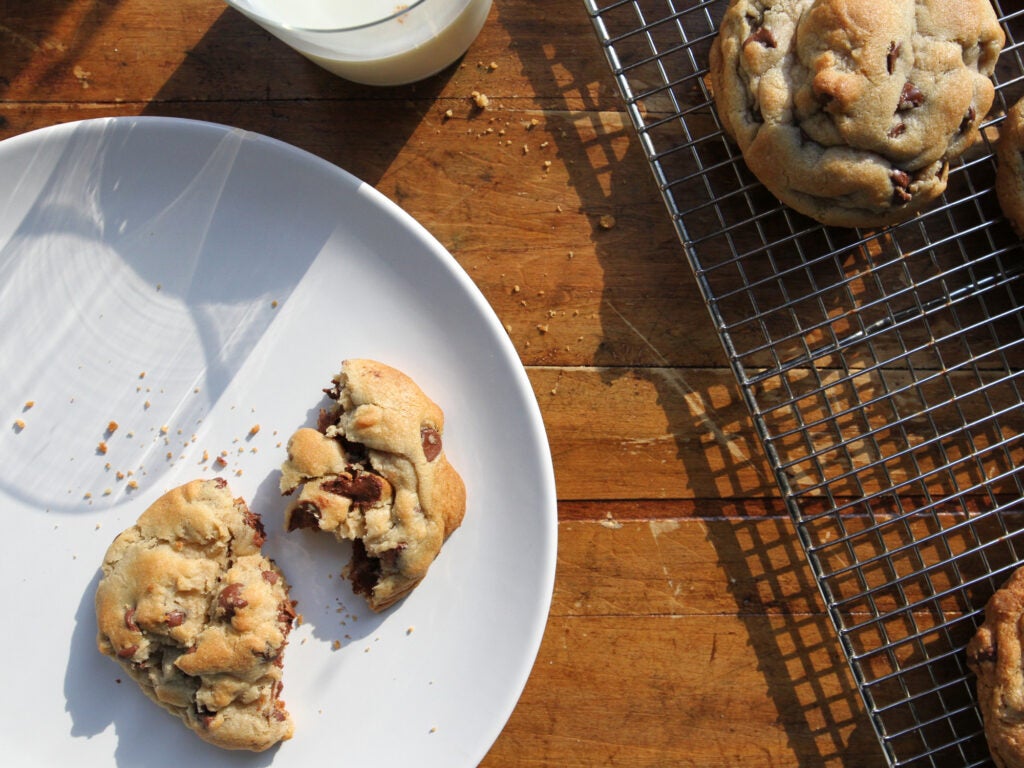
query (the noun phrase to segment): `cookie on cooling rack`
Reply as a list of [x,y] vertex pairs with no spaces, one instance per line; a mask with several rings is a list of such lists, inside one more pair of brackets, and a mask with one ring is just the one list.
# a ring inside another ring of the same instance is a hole
[[738,145],[750,170],[780,201],[826,225],[879,227],[901,222],[924,210],[946,187],[949,162],[978,139],[978,126],[993,104],[994,88],[991,77],[1006,37],[988,0],[731,0],[710,53],[710,81],[723,129]]
[[355,592],[364,596],[374,611],[382,611],[397,602],[421,582],[448,536],[462,523],[467,497],[462,479],[448,461],[443,446],[444,417],[440,408],[406,374],[374,360],[356,359],[345,361],[326,392],[337,404],[321,413],[318,429],[301,428],[289,439],[287,460],[282,464],[281,491],[290,495],[301,485],[301,491],[286,511],[287,530],[306,528],[331,532],[340,540],[352,540],[354,554],[342,573],[351,580]]
[[1005,120],[1001,123],[996,148],[997,163],[996,186],[997,197],[1003,212],[1019,236],[1024,237],[1024,98],[1015,104],[1008,110]]
[[1022,630],[1024,626],[1024,567],[1014,572],[1005,584],[993,594],[986,605],[984,621],[967,646],[967,665],[977,676],[977,699],[982,714],[987,742],[993,760],[999,768],[1019,768],[1024,765],[1024,679],[1022,675]]
[[106,553],[95,597],[99,651],[117,661],[151,699],[177,717],[204,740],[222,748],[261,751],[292,735],[294,725],[280,698],[283,650],[296,616],[286,580],[278,567],[261,553],[265,529],[241,499],[234,499],[224,479],[195,480],[163,495],[142,514],[136,524],[117,535]]

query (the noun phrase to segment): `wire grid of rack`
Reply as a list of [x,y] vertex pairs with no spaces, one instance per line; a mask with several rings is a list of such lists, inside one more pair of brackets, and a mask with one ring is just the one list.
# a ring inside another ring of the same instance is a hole
[[996,72],[997,99],[983,129],[982,142],[952,166],[946,196],[925,214],[900,226],[876,232],[824,228],[784,207],[760,186],[720,128],[705,79],[709,49],[728,0],[583,0],[737,377],[885,756],[891,766],[991,765],[963,649],[981,619],[984,602],[1024,557],[1024,252],[995,201],[992,141],[1005,110],[1024,90],[1020,46],[1024,36],[1024,12],[993,3],[1008,38]]

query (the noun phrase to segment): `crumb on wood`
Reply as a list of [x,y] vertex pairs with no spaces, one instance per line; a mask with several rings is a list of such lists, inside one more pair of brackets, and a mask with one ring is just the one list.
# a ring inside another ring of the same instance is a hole
[[478,91],[474,91],[469,95],[477,109],[484,110],[489,106],[489,99],[486,94]]

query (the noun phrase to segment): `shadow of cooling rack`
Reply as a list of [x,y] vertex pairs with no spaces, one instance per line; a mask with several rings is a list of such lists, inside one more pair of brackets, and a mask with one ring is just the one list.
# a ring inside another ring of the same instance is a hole
[[740,386],[887,759],[892,766],[991,766],[963,650],[979,621],[986,600],[1024,558],[1024,252],[995,201],[992,143],[1007,106],[1024,92],[1020,42],[1024,37],[1024,11],[1006,12],[993,2],[1008,38],[996,72],[997,97],[979,145],[952,166],[946,195],[924,215],[897,227],[876,232],[825,228],[781,205],[748,172],[736,147],[723,136],[705,80],[709,49],[728,2],[724,0],[584,0]]

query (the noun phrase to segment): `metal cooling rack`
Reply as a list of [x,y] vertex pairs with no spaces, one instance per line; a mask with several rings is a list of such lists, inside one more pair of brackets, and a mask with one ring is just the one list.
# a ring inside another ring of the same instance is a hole
[[1010,10],[1010,0],[993,2],[1008,37],[996,74],[998,96],[978,147],[952,167],[946,196],[925,215],[891,230],[872,232],[824,228],[781,205],[749,174],[736,147],[724,137],[704,81],[710,47],[728,0],[584,0],[655,177],[724,345],[882,747],[890,766],[991,766],[963,652],[987,599],[1024,557],[1024,253],[994,200],[991,142],[1006,108],[1024,92],[1020,41],[1024,40],[1024,11]]

